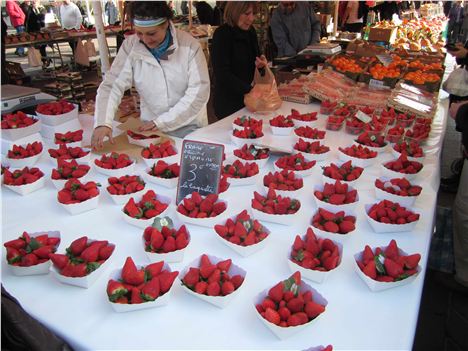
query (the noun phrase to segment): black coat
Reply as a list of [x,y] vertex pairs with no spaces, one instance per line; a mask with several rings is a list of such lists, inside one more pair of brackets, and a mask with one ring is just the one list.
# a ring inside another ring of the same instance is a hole
[[217,29],[213,36],[211,50],[211,57],[214,74],[214,107],[217,118],[223,118],[235,112],[244,107],[244,95],[250,91],[255,69],[255,58],[260,55],[258,42],[255,30],[253,27],[248,31],[244,31],[237,27],[232,27],[226,24],[224,24]]

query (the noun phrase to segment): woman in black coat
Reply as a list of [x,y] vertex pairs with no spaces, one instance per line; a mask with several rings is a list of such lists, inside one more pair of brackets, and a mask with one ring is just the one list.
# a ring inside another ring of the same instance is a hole
[[256,32],[252,24],[255,18],[255,14],[256,6],[255,2],[228,2],[224,11],[224,19],[225,23],[216,30],[213,36],[211,51],[211,57],[214,74],[214,105],[215,113],[218,119],[223,118],[232,114],[244,107],[244,95],[251,91],[255,68],[263,68],[267,63],[266,59],[260,52]]

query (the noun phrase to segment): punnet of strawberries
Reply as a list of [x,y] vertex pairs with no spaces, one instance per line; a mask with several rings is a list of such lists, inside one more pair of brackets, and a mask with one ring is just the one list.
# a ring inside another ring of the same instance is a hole
[[355,230],[356,217],[350,215],[346,215],[344,211],[339,211],[335,213],[329,211],[322,208],[319,208],[317,212],[312,219],[312,224],[314,227],[327,232],[339,234],[347,234]]
[[309,122],[317,120],[317,112],[304,113],[302,114],[298,111],[294,109],[291,109],[291,114],[286,118],[290,118],[294,120],[297,120],[305,122]]
[[81,129],[79,130],[73,131],[69,131],[65,133],[55,133],[54,143],[57,144],[77,142],[82,141],[83,137],[83,130]]
[[364,128],[365,123],[356,117],[354,116],[347,119],[346,122],[347,131],[351,133],[351,134],[355,134],[356,131],[361,130]]
[[424,156],[424,152],[423,150],[417,142],[413,141],[409,142],[406,142],[396,143],[393,147],[394,150],[400,153],[404,153],[405,152],[408,156],[412,157],[419,158]]
[[411,161],[407,159],[407,155],[404,151],[399,157],[398,159],[385,163],[384,166],[386,168],[393,171],[405,174],[415,174],[419,172],[423,167],[423,164],[419,162],[415,161]]
[[360,134],[356,140],[356,142],[362,145],[372,147],[383,147],[387,145],[387,144],[384,139],[384,136],[379,134],[372,133],[370,133],[366,131],[361,134]]
[[109,184],[106,189],[112,195],[125,195],[134,193],[143,190],[145,187],[145,183],[140,176],[134,175],[126,175],[119,177],[109,177],[108,182]]
[[403,280],[417,273],[418,264],[421,258],[421,255],[417,253],[416,254],[404,255],[398,247],[395,240],[391,240],[388,246],[384,248],[377,247],[373,250],[369,245],[366,245],[363,252],[360,260],[356,260],[356,262],[363,273],[371,279],[381,282],[394,282]]
[[234,178],[239,179],[251,177],[259,173],[259,166],[255,163],[243,162],[239,160],[236,160],[231,164],[224,165],[222,170],[223,174],[230,178]]
[[327,119],[326,125],[326,129],[336,131],[340,130],[345,120],[345,116],[341,116],[329,115]]
[[364,125],[364,129],[365,131],[374,132],[381,132],[383,133],[387,125],[387,121],[380,120],[375,116],[373,116],[371,122]]
[[218,201],[218,194],[209,194],[205,196],[200,195],[198,192],[193,192],[191,195],[183,199],[179,204],[176,210],[183,215],[187,216],[191,218],[206,218],[215,217],[224,212],[227,208],[226,203],[222,201]]
[[32,125],[36,123],[38,120],[31,117],[20,111],[17,112],[12,114],[8,114],[2,115],[1,120],[1,129],[15,129],[24,128]]
[[168,205],[167,203],[164,203],[158,200],[157,194],[152,190],[148,190],[142,197],[139,202],[135,202],[134,197],[130,198],[126,204],[123,209],[124,213],[129,216],[136,219],[148,219],[153,218],[157,216],[167,209]]
[[83,184],[77,179],[72,178],[68,180],[65,184],[64,188],[58,192],[58,201],[65,205],[75,204],[83,202],[95,197],[99,195],[99,191],[98,186],[101,185],[93,181],[88,182]]
[[335,116],[348,117],[352,113],[354,112],[354,108],[352,108],[349,106],[338,106],[333,112],[332,114]]
[[245,127],[242,129],[234,129],[233,132],[233,136],[244,139],[256,139],[261,137],[264,135],[262,130],[262,126],[260,125],[254,125],[256,126],[249,127]]
[[14,159],[22,159],[30,157],[37,155],[42,152],[43,148],[43,144],[38,141],[36,141],[32,143],[29,143],[25,146],[17,145],[13,145],[12,149],[8,150],[7,154],[7,158]]
[[373,151],[368,148],[361,145],[353,145],[346,148],[339,147],[338,149],[345,154],[351,157],[354,157],[362,159],[369,159],[377,157],[378,153],[375,151]]
[[396,122],[402,126],[404,127],[408,127],[412,124],[416,117],[414,116],[416,115],[412,115],[405,113],[398,113],[396,116]]
[[234,124],[239,126],[242,127],[250,127],[250,128],[259,126],[261,128],[263,124],[263,122],[262,120],[258,120],[254,118],[247,116],[240,116],[242,117],[237,117],[233,122]]
[[111,244],[106,240],[90,240],[87,236],[83,236],[74,240],[66,250],[66,254],[51,254],[50,258],[61,275],[68,277],[84,277],[96,270],[112,255],[115,245]]
[[153,253],[168,253],[183,249],[188,245],[190,239],[189,236],[188,231],[185,225],[180,226],[178,229],[175,228],[172,221],[168,216],[163,218],[156,218],[155,223],[144,230],[143,237],[145,244],[145,251]]
[[392,143],[396,143],[401,140],[402,136],[404,135],[405,131],[404,127],[398,125],[394,127],[387,130],[387,134],[385,140],[386,140]]
[[303,187],[303,179],[295,176],[295,174],[293,171],[283,170],[280,172],[271,172],[264,176],[263,181],[263,185],[271,189],[287,191],[292,191],[300,189]]
[[127,257],[118,280],[110,279],[108,282],[106,291],[110,302],[122,304],[138,304],[153,301],[167,293],[172,286],[179,272],[177,271],[170,271],[164,268],[164,261],[152,263],[144,267],[137,267],[131,257]]
[[244,144],[240,149],[235,149],[233,153],[234,153],[235,156],[245,160],[260,160],[268,158],[270,153],[268,148],[262,148],[251,144],[251,145]]
[[231,276],[229,273],[232,263],[231,259],[220,261],[216,263],[212,263],[209,257],[204,253],[200,258],[199,267],[190,267],[181,282],[189,289],[201,295],[214,296],[226,296],[232,293],[240,287],[244,281],[244,277],[238,274]]
[[279,115],[269,120],[269,124],[272,126],[280,128],[289,128],[294,127],[294,123],[291,117],[286,117],[283,115]]
[[130,130],[127,130],[127,135],[136,140],[144,140],[160,138],[160,136],[156,134],[154,134],[146,135],[134,132]]
[[167,163],[163,160],[159,160],[157,163],[153,164],[153,165],[148,173],[149,175],[161,178],[167,179],[171,179],[179,177],[180,170],[180,166],[176,163],[170,164]]
[[25,167],[20,170],[18,169],[13,171],[13,172],[8,169],[4,169],[4,177],[3,181],[5,185],[18,186],[29,184],[33,183],[44,176],[44,173],[38,168],[34,167],[34,168]]
[[321,144],[320,141],[308,142],[304,140],[300,137],[298,141],[293,148],[298,151],[301,152],[313,154],[321,154],[330,151],[330,147]]
[[338,180],[333,184],[329,183],[325,183],[322,191],[317,190],[313,192],[317,199],[331,204],[336,205],[348,204],[356,202],[357,194],[357,190],[355,189],[349,190],[348,184],[339,182]]
[[367,212],[369,216],[376,221],[381,223],[388,224],[395,224],[399,225],[404,224],[411,223],[419,220],[420,215],[411,211],[397,203],[387,200],[383,200],[378,203],[372,205]]
[[320,271],[330,271],[336,268],[340,262],[340,255],[338,246],[333,241],[329,239],[318,238],[310,227],[309,227],[304,237],[296,235],[292,248],[291,254],[289,260],[304,268]]
[[162,158],[172,156],[177,154],[177,150],[175,148],[168,139],[167,141],[157,145],[151,144],[147,147],[146,147],[141,151],[141,155],[143,158],[150,159]]
[[388,181],[383,181],[379,179],[375,179],[375,186],[380,189],[389,193],[400,196],[418,196],[422,190],[421,186],[411,184],[406,178],[395,178]]
[[234,244],[242,246],[250,246],[256,244],[265,239],[268,235],[267,231],[258,220],[252,219],[245,209],[242,212],[238,214],[234,220],[228,219],[224,225],[215,225],[214,229],[219,236]]
[[262,196],[262,195],[255,191],[254,192],[254,197],[251,202],[251,207],[257,210],[268,214],[277,215],[294,214],[300,209],[301,205],[300,201],[296,199],[292,199],[289,197],[285,197],[276,194],[275,190],[270,188],[266,196]]
[[309,139],[324,139],[325,137],[326,131],[323,131],[316,128],[314,128],[307,126],[302,126],[300,127],[295,129],[294,132],[298,137],[301,137]]
[[102,155],[100,159],[97,159],[93,162],[98,166],[105,169],[119,169],[124,168],[130,166],[133,162],[128,155],[124,153],[120,154],[112,151],[110,155]]
[[41,104],[39,104],[36,109],[36,112],[46,115],[59,115],[67,113],[75,109],[74,105],[64,100],[58,100],[60,101]]
[[90,152],[91,151],[86,151],[80,147],[67,147],[66,144],[60,144],[58,149],[48,149],[49,154],[52,158],[61,159],[76,159],[81,158],[89,154]]
[[312,290],[306,290],[301,289],[302,283],[300,272],[295,272],[292,276],[285,280],[278,283],[269,290],[267,295],[260,303],[255,306],[259,314],[269,322],[281,327],[292,327],[305,324],[316,318],[325,311],[325,306],[314,301]]
[[46,233],[32,237],[27,232],[23,232],[23,234],[18,238],[4,243],[7,253],[6,257],[8,264],[23,267],[28,267],[43,263],[49,260],[49,255],[55,252],[60,242],[60,238],[50,236]]
[[330,164],[330,166],[323,167],[323,174],[328,177],[336,180],[347,181],[353,181],[358,179],[361,175],[363,171],[362,167],[353,166],[352,161],[348,161],[339,166],[333,163]]
[[415,140],[420,141],[427,139],[431,130],[431,126],[426,124],[416,124],[411,128],[413,129],[406,130],[405,135],[405,137],[415,139]]
[[51,179],[57,180],[61,180],[75,178],[77,179],[82,177],[88,173],[90,169],[90,166],[82,164],[79,164],[74,160],[67,161],[63,159],[58,159],[58,166],[56,169],[52,169]]
[[305,170],[311,169],[316,163],[316,161],[306,161],[304,157],[301,153],[290,155],[286,155],[279,158],[275,163],[276,166],[284,170],[300,171]]

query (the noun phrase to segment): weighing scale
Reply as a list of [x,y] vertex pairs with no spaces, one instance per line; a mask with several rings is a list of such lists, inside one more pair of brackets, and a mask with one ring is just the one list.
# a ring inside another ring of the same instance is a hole
[[27,87],[14,85],[1,85],[1,114],[11,113],[20,110],[26,113],[34,113],[35,106],[39,104],[57,100],[57,98],[51,95],[41,92],[41,89]]

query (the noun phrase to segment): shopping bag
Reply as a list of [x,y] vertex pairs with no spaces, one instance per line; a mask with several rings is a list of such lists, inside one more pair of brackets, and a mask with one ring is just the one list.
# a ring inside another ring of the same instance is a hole
[[88,40],[84,43],[86,50],[87,48],[88,57],[96,56],[97,54],[95,47],[95,46],[92,40]]
[[269,68],[265,66],[265,73],[262,77],[259,71],[255,68],[254,81],[254,85],[251,91],[244,96],[244,103],[247,109],[252,112],[264,112],[277,110],[281,106],[282,102],[278,92],[275,77]]
[[462,97],[468,96],[468,72],[466,68],[461,67],[452,71],[445,82],[443,84],[443,89],[450,94]]
[[90,64],[89,59],[88,52],[81,40],[82,39],[78,39],[77,44],[75,51],[75,62],[83,66],[89,66]]
[[37,67],[42,65],[42,61],[41,59],[42,57],[39,50],[35,49],[34,47],[30,47],[28,50],[28,56],[27,54],[28,59],[28,63],[30,67]]

